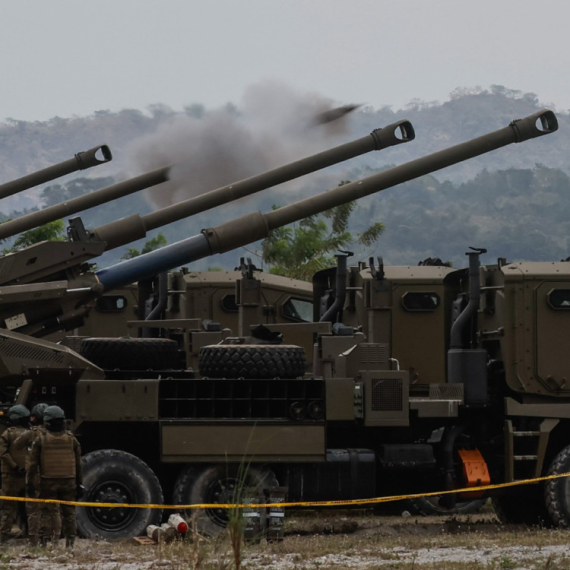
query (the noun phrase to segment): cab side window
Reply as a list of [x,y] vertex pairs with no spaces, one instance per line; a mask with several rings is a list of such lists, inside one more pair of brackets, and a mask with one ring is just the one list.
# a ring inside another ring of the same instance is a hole
[[301,299],[290,298],[283,306],[282,311],[284,317],[298,322],[312,322],[313,314],[313,304],[309,301]]
[[440,298],[435,292],[407,292],[402,297],[402,304],[405,309],[409,311],[416,312],[434,311],[440,306]]
[[550,306],[554,309],[559,310],[570,310],[570,289],[553,289],[548,294],[548,302]]
[[103,313],[120,312],[124,310],[127,306],[127,300],[124,296],[120,295],[106,295],[98,298],[96,302],[96,310]]
[[226,312],[234,313],[240,311],[236,301],[236,294],[229,294],[222,297],[221,303],[222,309]]

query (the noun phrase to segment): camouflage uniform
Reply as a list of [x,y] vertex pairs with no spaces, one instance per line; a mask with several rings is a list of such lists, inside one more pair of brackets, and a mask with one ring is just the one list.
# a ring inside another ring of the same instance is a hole
[[[39,498],[72,501],[76,501],[77,485],[82,485],[81,458],[81,449],[79,443],[70,431],[52,432],[47,425],[47,430],[38,437],[33,444],[30,456],[30,463],[26,478],[27,486],[33,485],[37,473],[40,479],[39,492]],[[45,537],[54,537],[60,508],[61,507],[63,535],[70,540],[76,535],[76,518],[74,506],[48,503],[41,503],[41,511],[40,536]]]
[[[26,472],[29,472],[31,460],[31,451],[33,444],[41,435],[47,433],[44,425],[33,426],[17,438],[14,444],[14,449],[25,449],[27,453],[26,456]],[[40,528],[41,504],[34,502],[29,502],[25,504],[28,521],[28,533],[33,544],[36,544],[39,537]],[[40,475],[36,472],[31,479],[35,491],[32,496],[26,493],[27,497],[38,498],[39,496],[40,482]],[[56,520],[54,520],[54,534],[58,537],[61,533],[61,517],[58,508]]]
[[[26,456],[26,449],[15,449],[14,444],[17,438],[27,430],[21,426],[14,426],[7,429],[0,436],[0,452],[2,483],[2,491],[4,496],[24,496],[25,492],[25,478],[24,473],[19,472],[25,468]],[[18,503],[13,501],[4,501],[2,507],[2,514],[0,528],[1,537],[5,538],[9,535],[13,524],[15,523],[18,512]]]

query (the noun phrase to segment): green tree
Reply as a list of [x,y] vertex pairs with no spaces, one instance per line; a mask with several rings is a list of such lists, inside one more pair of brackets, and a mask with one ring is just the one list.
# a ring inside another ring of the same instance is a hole
[[[269,273],[305,280],[310,280],[316,271],[334,265],[334,252],[356,243],[369,247],[377,241],[384,230],[385,226],[381,223],[375,223],[361,233],[352,234],[349,230],[349,219],[356,206],[356,202],[350,202],[320,214],[306,218],[294,225],[274,230],[261,244],[263,261],[270,266]],[[340,185],[348,183],[344,180]]]
[[158,249],[167,245],[167,241],[165,237],[162,233],[158,233],[156,237],[150,239],[146,242],[141,251],[135,248],[128,248],[127,253],[120,258],[123,260],[131,259],[140,255],[145,254]]
[[65,226],[63,220],[56,220],[54,221],[39,227],[31,229],[19,235],[11,248],[2,250],[4,254],[9,253],[22,248],[27,247],[33,244],[44,241],[65,241]]

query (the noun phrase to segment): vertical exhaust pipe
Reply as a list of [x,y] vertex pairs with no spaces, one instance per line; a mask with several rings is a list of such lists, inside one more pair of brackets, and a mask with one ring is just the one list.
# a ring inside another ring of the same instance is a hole
[[469,256],[469,299],[468,304],[453,324],[450,335],[450,348],[448,352],[448,382],[462,384],[464,388],[464,404],[468,407],[485,406],[488,402],[487,377],[487,350],[476,348],[476,339],[470,338],[468,347],[464,347],[463,341],[465,329],[476,319],[480,301],[480,276],[479,272],[480,264],[479,258],[481,253],[486,253],[485,249],[469,248],[473,250],[465,254]]

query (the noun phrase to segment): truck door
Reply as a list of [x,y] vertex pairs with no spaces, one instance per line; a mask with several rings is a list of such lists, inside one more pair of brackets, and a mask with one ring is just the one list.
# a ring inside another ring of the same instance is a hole
[[543,282],[535,289],[535,308],[536,330],[535,342],[536,360],[536,372],[540,380],[552,389],[558,385],[559,389],[570,390],[569,340],[570,336],[570,282]]

